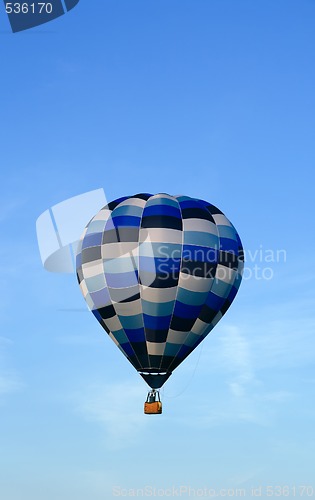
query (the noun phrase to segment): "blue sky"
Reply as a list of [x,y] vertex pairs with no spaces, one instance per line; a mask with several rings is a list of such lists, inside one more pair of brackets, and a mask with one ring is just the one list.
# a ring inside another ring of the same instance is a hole
[[[187,486],[194,488],[247,488],[272,485],[314,486],[315,416],[314,268],[312,263],[314,250],[315,80],[315,5],[313,1],[191,0],[110,0],[101,2],[82,0],[73,11],[50,24],[13,36],[4,12],[0,13],[1,88],[1,206],[0,413],[1,430],[0,491],[3,500],[77,500],[114,498],[114,487],[129,488]],[[162,390],[165,414],[154,419],[141,414],[147,387],[86,309],[74,276],[48,273],[42,267],[36,242],[35,221],[44,210],[70,197],[103,186],[108,200],[142,191],[180,193],[203,198],[220,207],[238,229],[248,256],[248,277],[255,266],[272,268],[272,279],[245,279],[233,306],[205,342],[180,366]],[[285,250],[278,262],[260,262],[255,250],[268,251]]]

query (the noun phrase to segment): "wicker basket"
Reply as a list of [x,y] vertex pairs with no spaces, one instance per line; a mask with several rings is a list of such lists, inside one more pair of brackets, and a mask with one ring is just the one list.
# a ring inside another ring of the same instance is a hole
[[152,403],[146,402],[144,404],[144,413],[147,414],[161,414],[162,412],[162,404],[160,401],[156,401],[154,402],[150,402]]

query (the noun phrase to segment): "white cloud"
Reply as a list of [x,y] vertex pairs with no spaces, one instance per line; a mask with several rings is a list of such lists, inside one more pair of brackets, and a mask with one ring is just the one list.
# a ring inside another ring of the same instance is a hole
[[[294,366],[301,375],[301,381],[304,375],[303,369],[307,363],[313,361],[315,356],[314,341],[314,320],[311,316],[308,302],[302,302],[295,307],[304,313],[297,316],[292,304],[271,304],[267,307],[262,307],[258,313],[249,311],[245,318],[243,316],[237,325],[224,322],[203,343],[199,350],[186,360],[162,391],[162,399],[174,399],[178,397],[173,415],[169,416],[166,411],[164,417],[188,428],[192,425],[207,428],[231,422],[242,422],[265,426],[273,425],[279,415],[290,405],[295,404],[299,397],[295,384],[287,381],[287,377],[278,377],[282,369],[285,374]],[[99,422],[104,428],[108,447],[121,448],[132,444],[147,425],[142,408],[144,392],[142,388],[126,382],[104,387],[94,386],[86,389],[78,404],[78,410],[87,419]],[[190,384],[196,384],[196,379],[200,379],[201,390],[192,395]],[[180,410],[184,404],[186,409],[184,416]]]
[[[193,415],[191,410],[184,416],[177,416],[179,423],[190,426],[190,422],[201,427],[208,428],[231,422],[245,422],[265,426],[272,425],[279,412],[283,411],[283,407],[293,401],[298,397],[288,385],[280,386],[274,374],[275,385],[271,382],[273,370],[285,369],[293,364],[304,366],[305,360],[314,357],[314,350],[310,353],[305,351],[305,339],[310,339],[312,322],[305,322],[301,344],[295,330],[296,324],[286,321],[281,324],[280,319],[276,326],[269,323],[251,326],[250,322],[236,326],[227,324],[221,326],[218,335],[210,336],[205,340],[200,362],[197,367],[196,376],[200,378],[203,387],[206,376],[209,380],[207,390],[192,404],[187,406],[193,408]],[[291,345],[284,341],[291,338]],[[194,364],[190,363],[190,371]],[[187,366],[183,372],[187,374]]]
[[0,339],[0,403],[3,402],[4,396],[17,391],[21,389],[23,385],[15,371],[10,367],[7,359],[6,352],[7,347],[13,344],[12,340],[6,337],[1,336]]
[[86,420],[98,422],[105,432],[105,446],[111,449],[121,449],[132,445],[136,442],[138,437],[146,426],[148,422],[148,417],[143,414],[143,406],[145,394],[142,384],[138,386],[127,381],[108,385],[101,386],[98,384],[93,384],[86,387],[78,394],[73,397],[76,403],[76,411],[83,416]]
[[19,211],[27,202],[27,201],[28,200],[19,198],[17,199],[5,199],[7,200],[2,199],[2,201],[0,205],[0,222],[2,223],[8,220],[9,219]]
[[255,378],[249,341],[241,332],[239,327],[226,325],[224,334],[220,336],[219,343],[221,344],[222,354],[222,366],[229,375],[228,385],[231,392],[235,397],[240,397],[244,396],[246,392],[246,388],[255,382]]
[[7,337],[0,336],[0,349],[3,346],[8,345],[13,343],[11,339]]
[[3,373],[5,374],[0,374],[0,397],[9,393],[15,392],[16,391],[20,389],[21,385],[16,376],[13,374],[7,373]]

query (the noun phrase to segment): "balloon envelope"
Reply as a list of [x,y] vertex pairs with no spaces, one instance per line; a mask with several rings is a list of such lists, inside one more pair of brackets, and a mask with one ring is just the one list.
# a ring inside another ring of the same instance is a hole
[[105,206],[87,225],[80,241],[76,264],[78,281],[87,304],[99,322],[126,357],[152,388],[160,388],[174,370],[199,344],[209,333],[225,313],[234,299],[240,284],[243,267],[243,251],[241,241],[234,227],[221,211],[206,201],[184,196],[140,194],[118,199]]

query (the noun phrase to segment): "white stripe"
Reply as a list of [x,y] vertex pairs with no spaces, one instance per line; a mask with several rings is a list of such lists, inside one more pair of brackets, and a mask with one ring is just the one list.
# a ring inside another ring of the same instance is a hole
[[102,244],[101,249],[103,259],[115,259],[123,256],[130,257],[131,252],[134,257],[139,256],[139,244],[136,242],[117,242],[115,243],[108,243]]
[[148,353],[150,355],[163,355],[165,347],[165,343],[158,343],[146,342]]
[[208,278],[197,277],[189,274],[184,273],[180,273],[179,280],[179,286],[184,289],[187,290],[195,292],[208,292],[212,286],[213,280],[214,279]]
[[92,220],[95,221],[107,221],[111,213],[112,212],[108,209],[104,209],[104,210],[99,211]]
[[201,219],[196,219],[192,218],[190,219],[184,219],[183,222],[183,229],[186,231],[197,231],[209,233],[213,234],[217,236],[218,232],[216,226],[213,222],[207,220]]
[[128,206],[132,205],[133,206],[137,206],[142,208],[145,206],[146,202],[147,201],[137,198],[128,198],[128,199],[123,201],[117,205],[118,206],[114,208],[116,208],[124,206]]
[[114,306],[117,315],[122,316],[132,316],[140,314],[142,314],[142,308],[140,299],[138,299],[138,300],[130,302],[122,303],[115,303]]
[[82,293],[84,297],[85,299],[86,297],[87,296],[89,292],[86,285],[85,280],[82,280],[80,284],[80,286]]
[[116,315],[111,318],[105,319],[104,322],[108,329],[113,332],[123,329],[120,321],[118,317]]
[[101,260],[97,260],[91,262],[82,264],[82,271],[84,278],[90,278],[94,277],[98,275],[103,275],[104,273],[103,261]]
[[175,243],[182,244],[182,232],[178,230],[165,228],[142,228],[140,231],[140,242],[149,241],[153,242],[157,242],[165,244],[170,243]]
[[181,332],[170,329],[168,332],[168,335],[166,341],[168,343],[170,343],[182,345],[187,337],[188,333],[189,332]]
[[233,227],[229,220],[222,214],[214,214],[212,216],[215,221],[217,225],[226,225],[232,227]]
[[237,273],[237,271],[219,264],[218,265],[216,269],[215,279],[218,279],[228,284],[232,284],[235,280]]
[[209,325],[198,318],[193,326],[191,330],[195,335],[202,335],[206,329]]
[[167,288],[160,288],[162,289],[147,287],[140,285],[141,298],[149,302],[158,303],[171,302],[169,301],[175,300],[177,289],[177,287]]

